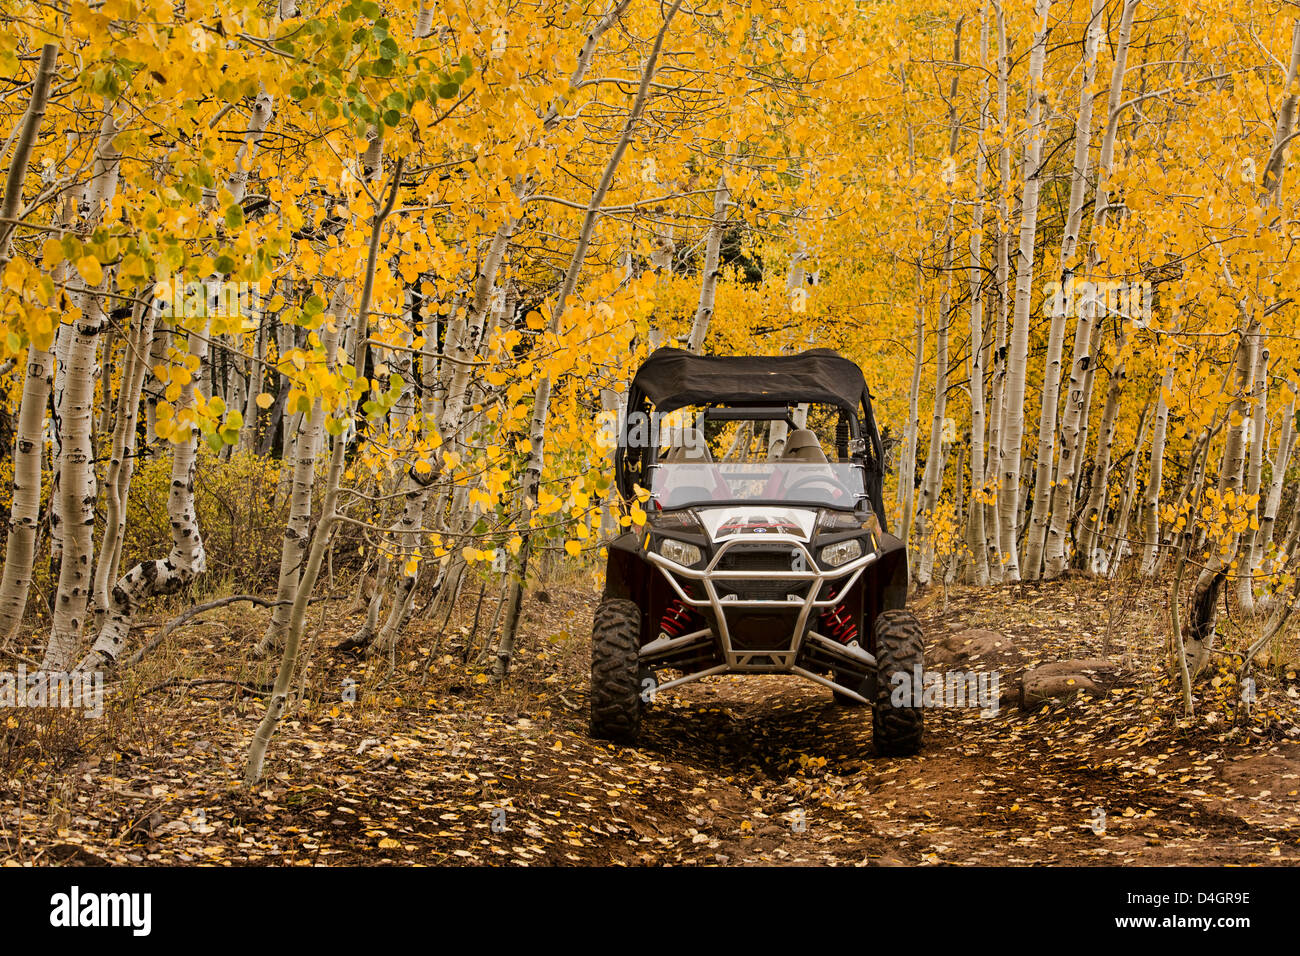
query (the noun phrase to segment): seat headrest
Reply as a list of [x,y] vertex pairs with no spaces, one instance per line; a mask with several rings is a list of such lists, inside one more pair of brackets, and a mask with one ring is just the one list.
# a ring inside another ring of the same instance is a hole
[[828,461],[814,432],[808,429],[796,429],[790,433],[782,456],[782,460],[823,463]]
[[695,463],[712,462],[712,456],[705,437],[697,428],[682,428],[673,434],[669,449],[661,460],[666,463]]

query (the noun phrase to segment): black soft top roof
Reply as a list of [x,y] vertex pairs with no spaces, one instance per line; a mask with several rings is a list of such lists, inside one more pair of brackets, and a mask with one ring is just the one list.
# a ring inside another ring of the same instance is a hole
[[628,408],[638,407],[647,398],[661,414],[695,404],[765,405],[808,402],[830,404],[856,413],[868,390],[859,366],[829,349],[812,349],[796,355],[776,356],[699,356],[678,348],[659,348],[646,359],[632,381]]

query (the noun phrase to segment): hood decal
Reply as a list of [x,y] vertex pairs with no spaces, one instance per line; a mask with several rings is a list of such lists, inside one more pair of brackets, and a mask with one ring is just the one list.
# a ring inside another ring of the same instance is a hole
[[741,534],[787,534],[796,536],[806,541],[810,539],[818,513],[811,509],[768,506],[742,506],[740,507],[703,508],[698,511],[698,516],[711,540],[717,541]]

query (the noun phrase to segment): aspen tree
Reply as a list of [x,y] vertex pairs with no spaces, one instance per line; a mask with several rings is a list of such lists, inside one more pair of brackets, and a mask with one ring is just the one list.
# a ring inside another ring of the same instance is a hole
[[[64,393],[62,397],[61,440],[58,462],[62,542],[51,630],[41,666],[42,671],[67,671],[74,662],[90,598],[94,542],[94,512],[96,489],[92,435],[97,337],[107,325],[102,300],[109,278],[105,276],[81,297],[81,317],[64,329]],[[86,219],[83,228],[94,229],[117,191],[121,155],[113,142],[119,131],[111,103],[106,104],[95,148],[92,175],[85,192]]]
[[[263,717],[251,743],[245,774],[245,782],[250,786],[260,779],[268,746],[287,704],[292,679],[296,668],[307,608],[323,563],[328,544],[338,518],[338,500],[347,444],[341,434],[335,441],[325,482],[321,516],[313,533],[306,563],[301,573],[285,635],[282,655],[274,685]],[[364,369],[367,349],[370,311],[382,230],[395,205],[401,183],[403,161],[399,158],[384,192],[388,195],[376,205],[371,221],[367,257],[358,304],[350,363],[354,369]]]
[[1169,412],[1167,396],[1172,389],[1173,377],[1173,365],[1172,360],[1160,382],[1154,422],[1143,510],[1143,522],[1145,537],[1139,573],[1148,577],[1154,575],[1160,554],[1161,536],[1159,508],[1163,479],[1163,469]]
[[[986,490],[984,452],[985,427],[983,366],[984,360],[984,321],[983,317],[981,243],[983,235],[985,154],[985,133],[988,117],[987,102],[988,85],[986,80],[981,84],[979,118],[976,148],[975,194],[969,243],[970,253],[969,286],[971,343],[969,395],[971,403],[970,454],[971,491],[966,530],[966,541],[970,556],[972,581],[977,585],[987,585],[989,581],[989,564],[996,552],[990,550],[986,539],[984,498]],[[981,69],[988,60],[988,7],[987,3],[980,18],[979,63]]]
[[[34,340],[27,347],[18,425],[11,454],[14,470],[14,483],[8,522],[3,579],[0,583],[0,647],[6,647],[20,626],[26,606],[35,556],[35,543],[40,505],[45,410],[53,378],[53,355]],[[27,105],[19,127],[0,205],[0,275],[10,257],[14,222],[17,218],[30,156],[43,120],[56,67],[58,46],[50,43],[43,46]]]
[[1022,169],[1022,211],[1016,267],[1016,281],[1012,330],[1008,346],[1006,391],[1000,440],[1002,444],[999,501],[1002,547],[1011,547],[1006,556],[1005,579],[1019,582],[1021,575],[1016,539],[1019,527],[1023,422],[1029,342],[1030,308],[1034,270],[1034,250],[1039,202],[1041,149],[1044,134],[1043,108],[1046,97],[1042,89],[1050,0],[1035,0],[1035,19],[1039,25],[1031,47],[1028,86],[1027,128]]
[[[942,272],[945,284],[941,295],[938,327],[936,331],[935,378],[935,392],[930,439],[918,508],[917,527],[921,550],[915,573],[917,583],[923,587],[931,582],[934,557],[934,543],[929,533],[931,518],[942,493],[947,452],[944,434],[948,380],[948,349],[952,307],[953,217],[954,196],[948,195]],[[948,156],[950,162],[955,163],[959,133],[959,121],[957,105],[958,79],[954,74],[949,92],[949,129]],[[962,22],[959,18],[954,28],[953,64],[961,64],[960,38]],[[954,183],[946,182],[945,187],[951,191]]]
[[[1057,508],[1068,509],[1070,484],[1053,483],[1061,361],[1067,316],[1067,291],[1073,280],[1076,249],[1080,231],[1088,175],[1093,93],[1103,0],[1092,0],[1084,41],[1078,110],[1076,119],[1070,193],[1056,271],[1058,295],[1048,297],[1051,318],[1042,387],[1034,497],[1026,544],[1024,574],[1030,580],[1038,579],[1049,536],[1049,514]],[[1063,524],[1057,524],[1048,556],[1048,578],[1059,574],[1064,566]],[[1074,368],[1079,366],[1091,332],[1081,316],[1076,325]],[[1076,448],[1067,447],[1065,433],[1068,422],[1062,428],[1061,456],[1064,463],[1060,470],[1067,473]]]
[[[517,574],[510,582],[502,634],[498,647],[493,671],[498,680],[508,675],[513,654],[532,539],[530,526],[544,463],[544,440],[552,385],[549,375],[542,373],[536,389],[529,433],[530,452],[521,488],[523,504],[521,511],[522,541],[518,557]],[[568,299],[573,293],[600,210],[633,132],[641,117],[668,29],[683,0],[676,0],[666,12],[642,71],[640,82],[623,129],[587,206],[577,244],[553,308],[548,330],[551,335],[559,335]]]

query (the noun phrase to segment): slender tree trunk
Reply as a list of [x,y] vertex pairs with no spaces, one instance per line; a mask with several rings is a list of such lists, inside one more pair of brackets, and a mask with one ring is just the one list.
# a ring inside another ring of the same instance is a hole
[[[310,417],[307,421],[307,434],[297,443],[298,456],[294,462],[289,512],[283,536],[276,602],[266,631],[255,649],[255,655],[260,656],[282,645],[283,634],[289,622],[292,604],[309,544],[315,465],[324,431],[325,410],[319,394],[313,401]],[[342,279],[335,288],[329,310],[332,321],[327,323],[321,338],[326,354],[326,367],[334,367],[340,330],[347,325],[349,303],[348,282]]]
[[[1267,379],[1269,350],[1256,343],[1257,357],[1254,374],[1249,451],[1245,480],[1246,503],[1253,528],[1258,529],[1263,509],[1259,499],[1263,453],[1267,424]],[[1238,570],[1238,606],[1247,617],[1253,615],[1255,608],[1253,577],[1255,570],[1255,536],[1253,531],[1247,531],[1243,536],[1243,545]]]
[[[315,587],[338,515],[337,509],[340,483],[344,468],[347,443],[343,434],[336,438],[326,479],[321,516],[312,538],[306,564],[301,575],[286,633],[280,664],[266,711],[251,743],[245,777],[246,783],[251,786],[260,779],[268,746],[287,704],[305,624],[305,617],[311,594]],[[358,309],[350,363],[355,370],[365,368],[370,310],[383,227],[394,207],[401,182],[403,161],[399,158],[393,172],[387,198],[382,208],[377,208],[371,222],[368,251]]]
[[[93,425],[97,338],[106,326],[101,297],[110,280],[106,275],[98,287],[81,296],[81,318],[62,331],[66,342],[61,419],[61,444],[58,460],[61,531],[62,537],[51,631],[41,668],[45,671],[65,671],[73,664],[88,606],[94,550],[93,538],[97,484],[94,468]],[[85,200],[89,211],[84,227],[89,232],[100,222],[105,208],[117,191],[120,154],[112,143],[119,131],[114,118],[111,103],[106,103]]]
[[708,231],[699,302],[690,334],[688,349],[695,354],[701,354],[713,313],[717,281],[720,270],[719,266],[721,243],[725,225],[729,195],[724,174],[720,174],[715,188],[713,218]]
[[1003,10],[998,0],[992,0],[998,44],[997,90],[999,135],[999,181],[997,215],[996,279],[998,307],[994,340],[993,376],[986,470],[984,481],[990,499],[985,507],[985,526],[991,555],[996,554],[996,561],[990,560],[990,577],[996,584],[1004,579],[1008,556],[1014,547],[1014,540],[1006,539],[1000,516],[1000,484],[1003,422],[1006,416],[1005,396],[1010,308],[1010,198],[1012,190],[1011,138],[1009,104],[1009,77],[1011,65]]
[[[1228,428],[1219,472],[1218,489],[1221,500],[1230,492],[1235,501],[1241,496],[1245,458],[1245,431],[1247,427],[1247,404],[1252,382],[1257,327],[1254,320],[1242,315],[1243,326],[1239,340],[1236,357],[1236,389],[1228,414]],[[1193,591],[1189,633],[1185,646],[1190,671],[1194,677],[1207,665],[1217,637],[1214,621],[1217,610],[1217,596],[1226,578],[1226,570],[1238,551],[1240,536],[1233,533],[1225,548],[1215,547],[1198,577]]]
[[1166,371],[1159,386],[1149,463],[1148,477],[1143,510],[1143,523],[1145,530],[1145,540],[1140,567],[1142,576],[1154,576],[1160,554],[1161,532],[1159,509],[1168,418],[1168,407],[1166,396],[1172,389],[1173,377],[1172,359],[1170,366]]
[[1089,497],[1086,505],[1079,517],[1075,535],[1083,565],[1091,574],[1099,573],[1106,552],[1101,533],[1105,522],[1109,485],[1109,472],[1125,369],[1125,352],[1128,334],[1122,323],[1100,427],[1098,432]]
[[110,457],[105,482],[105,522],[96,567],[93,593],[97,626],[101,626],[110,606],[109,581],[116,579],[118,557],[125,531],[128,482],[122,480],[127,458],[134,458],[136,441],[136,425],[144,379],[147,372],[146,358],[153,336],[157,313],[153,307],[138,307],[134,318],[133,335],[124,354],[122,376],[118,397],[116,422],[111,441]]
[[43,47],[33,80],[27,106],[19,125],[13,156],[6,177],[4,194],[0,202],[0,275],[10,260],[12,239],[21,205],[23,186],[26,178],[30,156],[35,145],[48,103],[50,87],[55,74],[58,51],[57,44],[47,43]]
[[1041,156],[1045,92],[1041,89],[1051,0],[1036,0],[1035,19],[1039,24],[1030,54],[1026,139],[1023,168],[1022,216],[1020,229],[1013,322],[1009,347],[1004,419],[1002,429],[1002,468],[999,495],[1001,540],[1011,544],[1004,577],[1017,582],[1021,577],[1017,542],[1020,514],[1021,466],[1031,301],[1040,183],[1038,172]]
[[909,391],[908,417],[904,435],[904,449],[899,471],[899,495],[901,510],[899,530],[899,537],[905,544],[910,541],[915,512],[914,504],[916,487],[915,474],[919,426],[919,398],[924,352],[924,329],[925,315],[922,271],[919,258],[916,269],[917,289],[917,299],[913,339],[913,365]]
[[1148,400],[1140,416],[1136,437],[1129,463],[1114,527],[1114,538],[1111,543],[1110,556],[1104,571],[1109,578],[1116,574],[1128,544],[1127,531],[1132,504],[1135,495],[1141,448],[1144,442],[1149,420],[1151,404]]
[[[1027,542],[1024,572],[1029,579],[1038,579],[1046,547],[1050,578],[1064,567],[1064,522],[1052,523],[1049,548],[1049,519],[1060,497],[1063,509],[1069,511],[1069,497],[1055,495],[1057,487],[1069,491],[1070,483],[1054,485],[1053,478],[1061,363],[1067,315],[1067,289],[1072,283],[1088,175],[1094,79],[1104,0],[1093,0],[1085,36],[1069,201],[1058,261],[1059,295],[1048,298],[1051,314],[1040,411],[1039,438],[1034,497]],[[1081,319],[1076,327],[1074,369],[1079,365],[1081,351],[1086,348],[1090,331]],[[1062,475],[1068,472],[1065,430],[1071,423],[1067,421],[1062,429]],[[1067,410],[1079,406],[1067,402]],[[1076,449],[1069,448],[1069,459]]]
[[[930,584],[934,555],[934,543],[930,535],[930,527],[935,509],[942,493],[948,446],[944,441],[944,422],[946,415],[946,398],[948,375],[948,354],[951,293],[946,286],[941,298],[939,327],[936,333],[936,352],[935,395],[929,446],[925,471],[922,480],[916,523],[917,534],[920,540],[920,557],[915,574],[917,585],[924,586]],[[952,239],[951,232],[947,240],[943,271],[949,276],[948,283],[951,283]]]
[[[1272,465],[1272,478],[1258,529],[1254,535],[1251,562],[1251,568],[1259,568],[1273,542],[1273,536],[1284,487],[1286,474],[1295,440],[1296,387],[1289,380],[1285,384],[1290,396],[1282,415],[1281,428],[1277,452]],[[1300,513],[1300,507],[1294,507],[1295,512]]]
[[[966,535],[966,541],[970,556],[971,578],[976,585],[986,585],[989,581],[989,561],[994,555],[989,552],[984,523],[985,472],[984,449],[985,424],[983,364],[985,351],[981,287],[982,283],[981,243],[983,234],[985,158],[984,154],[985,132],[987,124],[987,81],[980,92],[980,112],[976,152],[975,197],[971,222],[969,285],[971,301],[970,312],[971,348],[969,393],[971,402],[970,457],[971,489]],[[988,56],[988,20],[987,7],[981,16],[980,31],[979,63],[982,68]]]
[[[206,556],[195,511],[194,492],[194,471],[198,429],[192,426],[186,438],[173,446],[173,460],[168,501],[168,513],[173,545],[166,559],[141,562],[117,582],[108,599],[105,621],[91,650],[78,665],[77,670],[95,670],[112,665],[120,656],[139,608],[148,598],[177,593],[206,570]],[[195,405],[195,389],[208,348],[208,326],[206,322],[200,333],[190,336],[189,354],[199,362],[189,381],[183,385],[177,404],[178,413]]]
[[[942,266],[944,289],[941,295],[939,325],[936,336],[936,383],[931,432],[926,468],[922,483],[917,528],[921,549],[915,573],[918,585],[927,585],[933,576],[934,542],[929,531],[935,509],[942,494],[948,449],[943,436],[947,409],[946,398],[948,379],[948,348],[950,331],[953,275],[952,268],[954,247],[953,222],[954,197],[949,195]],[[948,157],[955,162],[959,133],[959,116],[957,108],[958,77],[954,74],[949,92],[950,103]],[[961,64],[960,37],[963,20],[959,19],[954,28],[953,64]]]
[[[12,452],[14,474],[3,577],[0,587],[0,648],[7,647],[21,625],[30,587],[41,498],[41,480],[45,412],[54,372],[52,353],[29,342],[25,366],[25,376]],[[15,219],[18,214],[29,161],[48,102],[49,90],[55,72],[58,49],[56,44],[44,45],[26,110],[20,124],[0,206],[0,275],[9,261]]]

